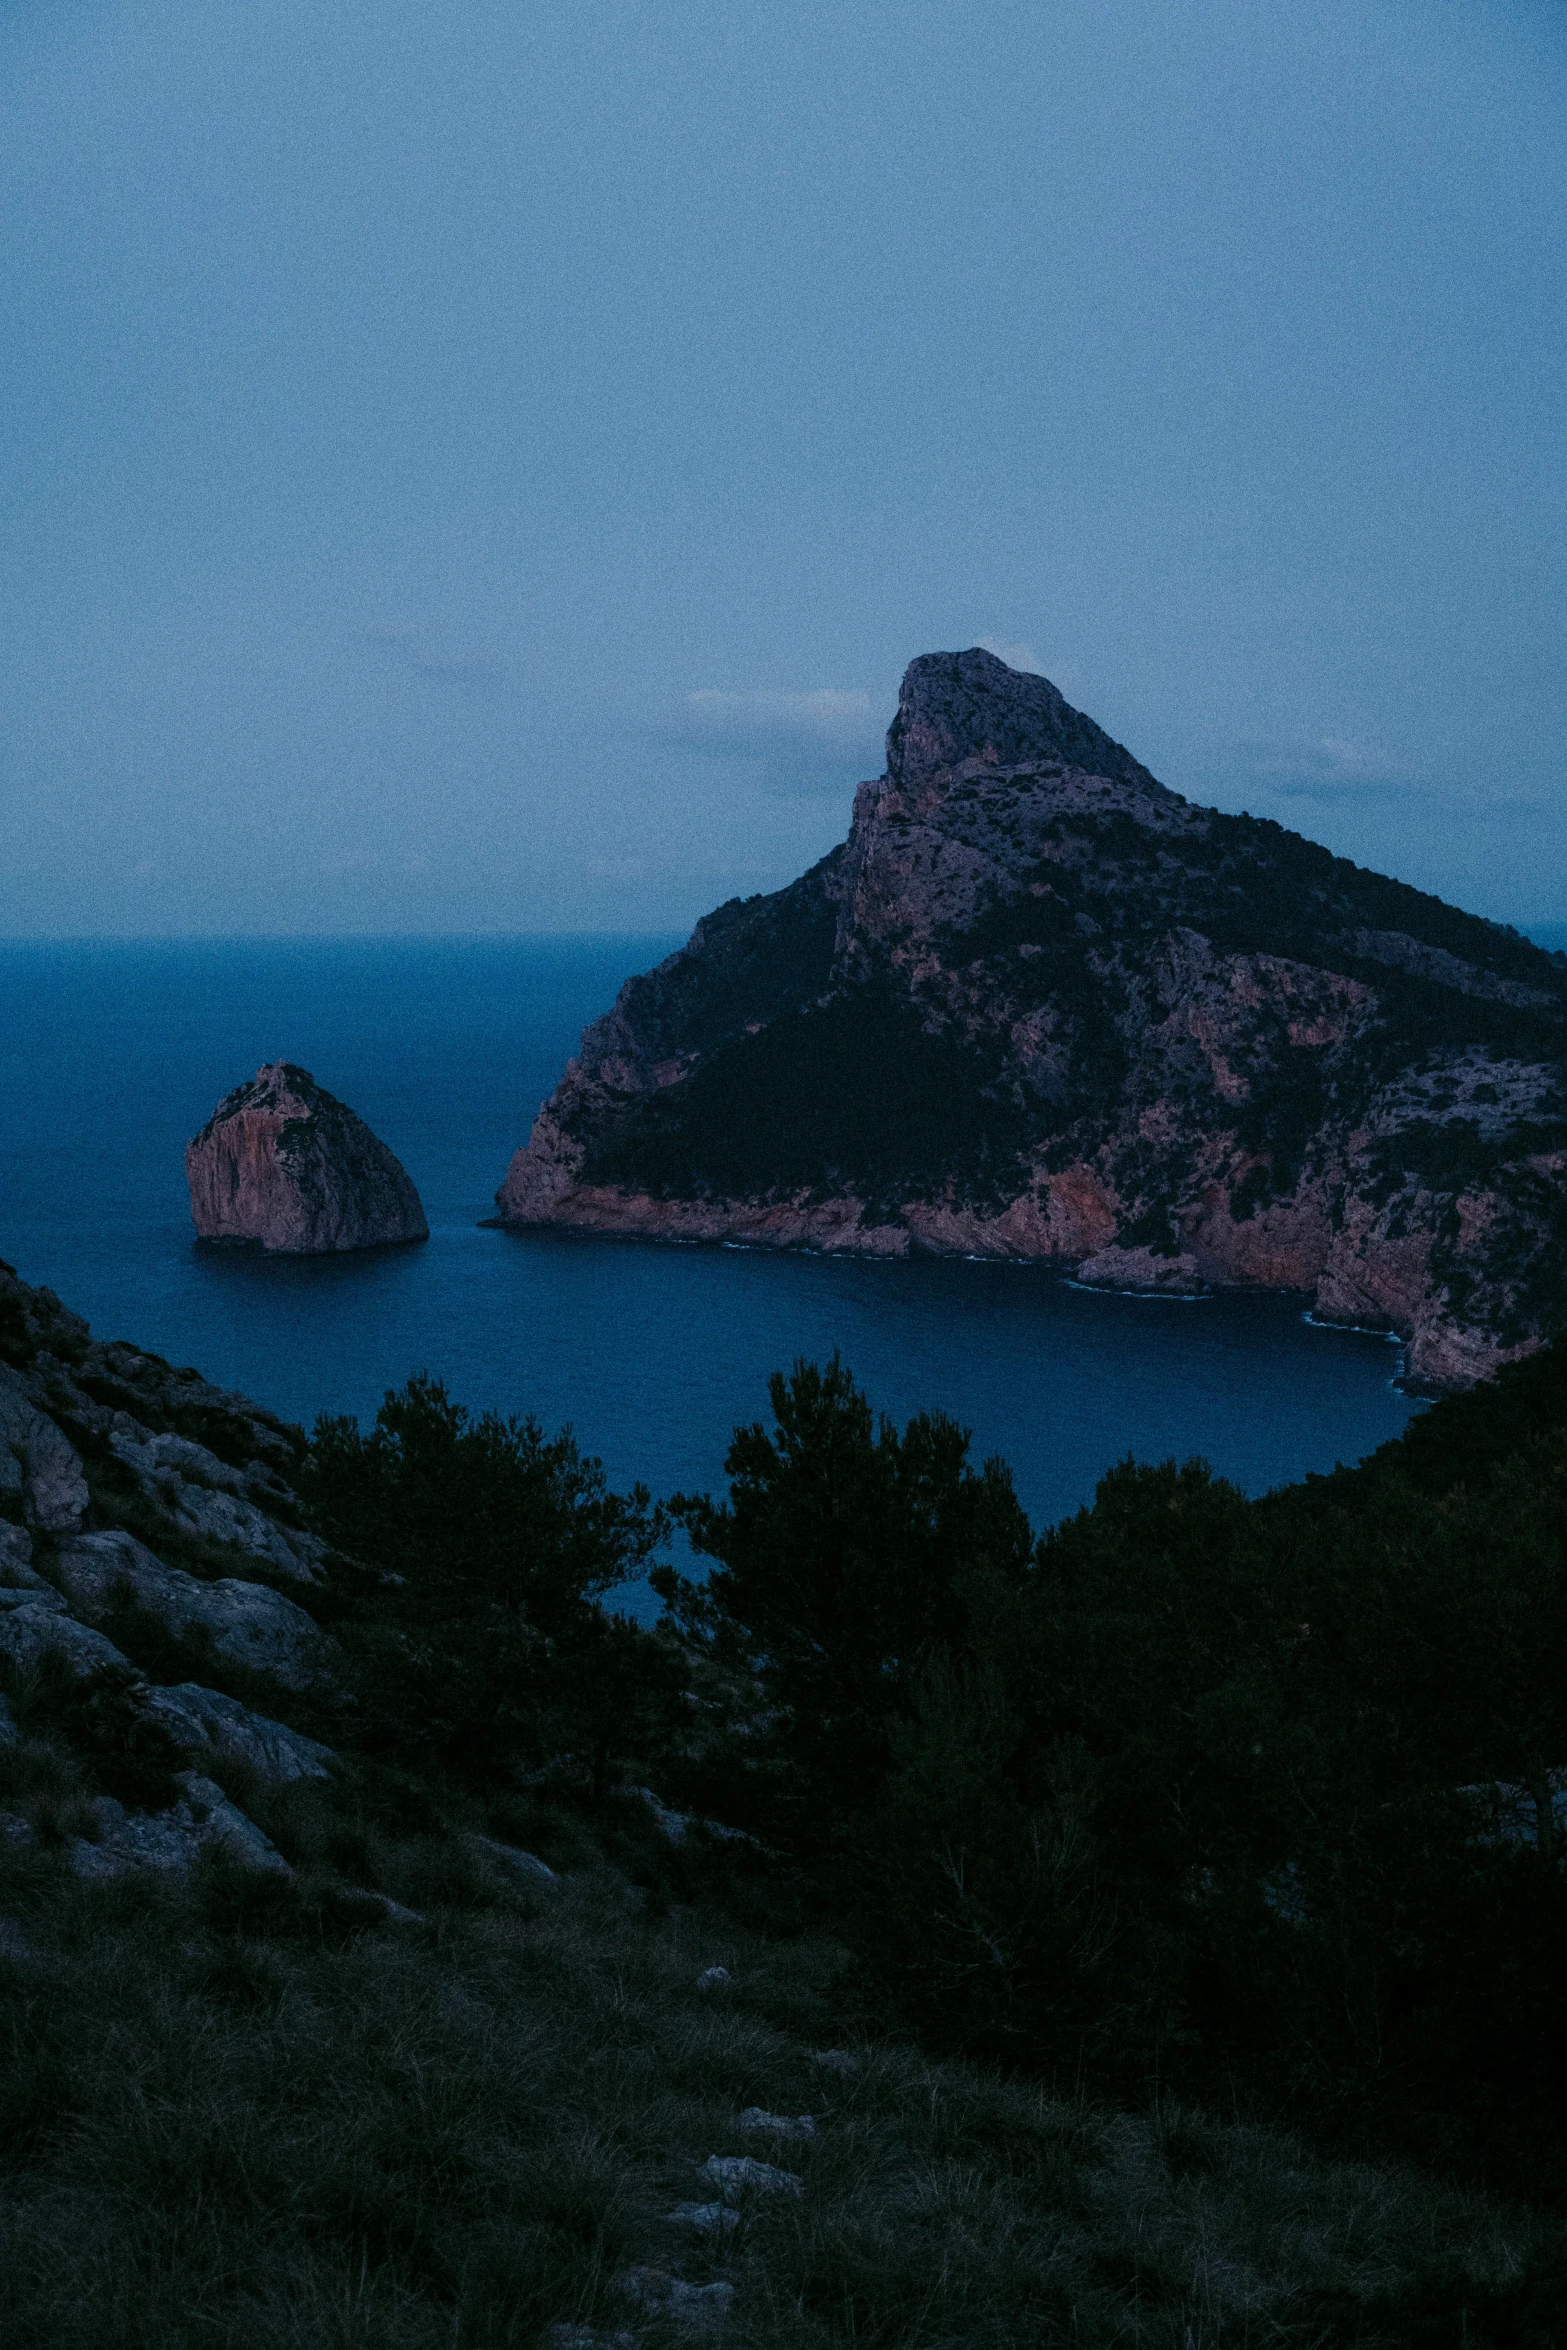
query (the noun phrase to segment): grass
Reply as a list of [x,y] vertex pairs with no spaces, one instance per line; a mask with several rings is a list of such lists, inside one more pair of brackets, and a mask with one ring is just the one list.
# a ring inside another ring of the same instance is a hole
[[[1130,2116],[918,2052],[872,2032],[857,1971],[827,1938],[766,1936],[702,1895],[699,1864],[649,1855],[650,1897],[599,1862],[582,1822],[533,1810],[546,1853],[581,1870],[554,1892],[513,1888],[452,1832],[398,1833],[387,1807],[305,1788],[273,1799],[265,1823],[300,1866],[292,1887],[209,1866],[190,1880],[78,1884],[46,1848],[0,1860],[0,2085],[0,2335],[9,2350],[502,2350],[573,2322],[657,2344],[663,2323],[634,2313],[614,2280],[635,2263],[736,2284],[729,2343],[807,2350],[993,2350],[1047,2343],[1187,2350],[1256,2345],[1548,2343],[1527,2312],[1560,2230],[1408,2171],[1326,2162],[1281,2135],[1175,2109]],[[730,2151],[768,2156],[805,2176],[804,2197],[755,2203],[721,2255],[667,2219],[678,2201],[710,2198],[699,2164]],[[819,2117],[815,2142],[775,2147],[738,2131],[744,2106]],[[351,1878],[418,1908],[422,1924],[388,1925]],[[813,2062],[812,2048],[849,2042],[859,2061],[845,2074]],[[698,1992],[696,1976],[715,1962],[731,1970],[727,1990]]]

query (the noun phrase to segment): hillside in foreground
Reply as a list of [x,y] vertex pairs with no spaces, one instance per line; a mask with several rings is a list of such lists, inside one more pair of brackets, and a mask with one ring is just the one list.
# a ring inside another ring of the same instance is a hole
[[1438,1409],[1366,1466],[1251,1505],[1196,1467],[1115,1471],[1092,1509],[1035,1543],[998,1462],[975,1471],[949,1423],[879,1424],[838,1365],[775,1382],[773,1426],[737,1429],[726,1498],[669,1505],[715,1571],[701,1590],[663,1569],[671,1613],[655,1635],[603,1615],[597,1595],[660,1550],[671,1516],[529,1422],[472,1421],[426,1380],[390,1397],[373,1430],[324,1421],[312,1436],[83,1322],[3,1271],[0,1297],[0,2329],[7,2344],[159,2350],[539,2345],[558,2350],[680,2342],[997,2350],[1006,2345],[1547,2345],[1564,2304],[1561,1933],[1559,1630],[1567,1378],[1555,1349]]
[[1104,1286],[1190,1289],[1208,1283],[1300,1288],[1326,1317],[1394,1329],[1408,1340],[1410,1374],[1433,1387],[1461,1385],[1563,1326],[1567,1253],[1567,966],[1516,934],[1335,856],[1269,821],[1197,807],[1169,790],[1050,685],[977,650],[918,658],[905,675],[881,779],[860,786],[847,841],[784,891],[723,905],[591,1027],[496,1195],[502,1222],[887,1254],[916,1250],[1048,1259]]

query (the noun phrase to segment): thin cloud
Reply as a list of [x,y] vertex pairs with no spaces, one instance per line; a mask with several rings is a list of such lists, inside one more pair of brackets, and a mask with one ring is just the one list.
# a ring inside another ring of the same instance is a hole
[[976,640],[981,648],[989,652],[1015,670],[1035,674],[1043,674],[1043,666],[1031,646],[1023,643],[1011,643],[983,637]]
[[423,679],[487,691],[503,683],[507,675],[506,663],[489,654],[477,652],[443,652],[426,649],[412,629],[377,629],[365,631],[365,641],[397,666]]
[[685,697],[684,716],[692,740],[714,745],[793,741],[830,751],[851,751],[879,738],[878,711],[867,691],[823,688],[807,692],[764,692],[734,693],[705,688]]
[[1220,764],[1232,774],[1260,783],[1278,797],[1318,799],[1362,798],[1387,793],[1401,794],[1426,788],[1404,763],[1384,745],[1372,739],[1333,734],[1314,737],[1241,739],[1219,753]]
[[876,697],[864,689],[819,688],[807,691],[769,690],[739,693],[707,687],[688,695],[655,731],[659,739],[687,750],[757,766],[769,787],[779,790],[832,786],[880,771],[884,732],[894,706],[894,696]]

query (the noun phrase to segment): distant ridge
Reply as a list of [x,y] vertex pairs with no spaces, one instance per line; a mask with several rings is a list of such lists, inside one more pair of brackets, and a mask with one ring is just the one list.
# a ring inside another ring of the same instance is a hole
[[1407,1339],[1409,1375],[1432,1386],[1463,1385],[1567,1322],[1567,964],[1511,931],[1343,860],[1270,822],[1193,806],[1171,791],[1050,684],[977,649],[921,656],[905,672],[882,777],[859,787],[847,841],[785,890],[720,907],[590,1028],[496,1195],[502,1222],[894,1255],[916,1250],[1050,1259],[1104,1286],[1190,1291],[1207,1283],[1301,1289],[1324,1317],[1387,1327]]

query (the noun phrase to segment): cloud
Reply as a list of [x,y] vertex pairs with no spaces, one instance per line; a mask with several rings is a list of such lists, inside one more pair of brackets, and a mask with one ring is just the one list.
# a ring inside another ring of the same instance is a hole
[[739,693],[710,688],[691,693],[656,731],[661,739],[686,749],[759,764],[770,784],[780,787],[825,782],[841,785],[848,775],[856,778],[880,771],[884,730],[892,708],[892,697],[879,698],[862,689],[821,688],[808,691],[762,691]]
[[986,650],[1015,670],[1036,674],[1043,674],[1043,669],[1031,646],[1021,643],[1009,643],[980,636],[976,641],[982,649]]
[[426,649],[413,629],[387,628],[365,631],[365,641],[397,666],[421,678],[471,689],[489,690],[505,682],[507,665],[491,654],[478,652],[437,652]]
[[1325,734],[1317,737],[1245,738],[1220,748],[1216,764],[1229,775],[1263,784],[1278,798],[1357,799],[1426,788],[1408,767],[1384,745],[1371,739]]

